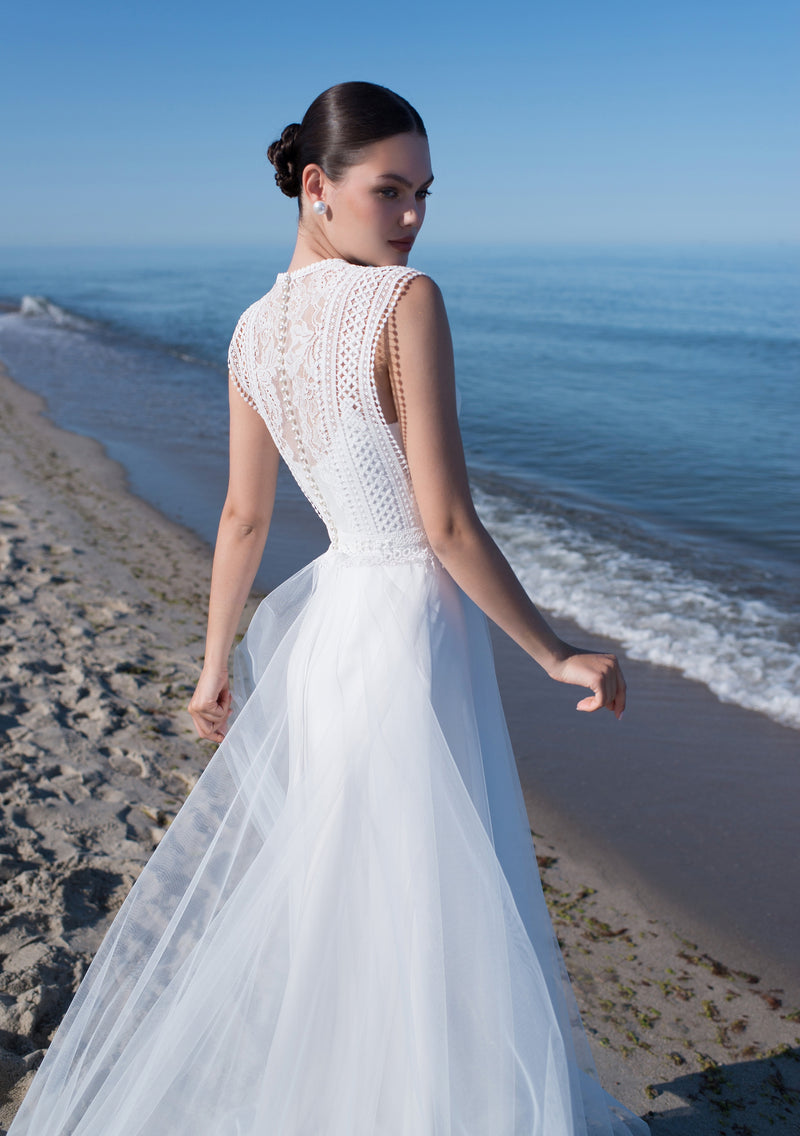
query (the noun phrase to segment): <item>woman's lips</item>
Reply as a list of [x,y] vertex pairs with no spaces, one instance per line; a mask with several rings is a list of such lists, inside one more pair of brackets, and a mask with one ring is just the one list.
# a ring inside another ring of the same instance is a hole
[[413,237],[401,240],[391,240],[387,243],[391,243],[394,247],[402,251],[410,251],[411,248],[414,242]]

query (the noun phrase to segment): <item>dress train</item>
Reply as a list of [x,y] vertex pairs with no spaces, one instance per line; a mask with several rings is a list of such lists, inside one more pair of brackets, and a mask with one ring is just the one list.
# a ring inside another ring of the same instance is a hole
[[499,698],[485,617],[442,569],[418,563],[364,564],[331,549],[264,599],[235,655],[235,716],[225,737],[125,901],[88,970],[8,1136],[204,1136],[456,1136],[563,1136],[646,1133],[648,1128],[605,1094],[591,1073],[592,1064],[539,884],[528,821]]

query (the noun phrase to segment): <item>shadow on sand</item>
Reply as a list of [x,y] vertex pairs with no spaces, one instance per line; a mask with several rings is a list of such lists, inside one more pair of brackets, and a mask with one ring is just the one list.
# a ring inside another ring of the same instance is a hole
[[800,1048],[787,1048],[781,1052],[762,1059],[728,1065],[713,1065],[698,1073],[684,1075],[667,1082],[652,1084],[651,1089],[656,1101],[663,1093],[677,1099],[674,1107],[667,1106],[645,1116],[653,1136],[767,1136],[793,1136],[800,1133]]

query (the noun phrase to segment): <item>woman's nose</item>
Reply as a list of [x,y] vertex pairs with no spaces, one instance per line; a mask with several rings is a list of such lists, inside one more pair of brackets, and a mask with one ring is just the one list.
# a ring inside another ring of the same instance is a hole
[[410,208],[404,211],[402,222],[404,226],[413,226],[418,224],[419,218],[419,214],[417,208]]

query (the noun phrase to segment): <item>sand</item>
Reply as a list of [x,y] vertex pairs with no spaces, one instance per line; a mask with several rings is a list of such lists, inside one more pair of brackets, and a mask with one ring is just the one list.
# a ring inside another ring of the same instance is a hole
[[[196,738],[185,707],[200,666],[211,552],[204,543],[128,492],[123,473],[94,441],[57,429],[41,415],[42,401],[0,373],[0,556],[3,680],[0,714],[0,949],[3,971],[0,993],[0,1131],[5,1131],[78,983],[124,897],[214,750]],[[789,1133],[800,1129],[800,1011],[766,975],[738,970],[660,915],[646,897],[614,880],[607,864],[571,853],[531,815],[545,888],[603,1083],[633,1110],[648,1117],[654,1134]],[[245,624],[260,596],[253,595],[243,618]]]

